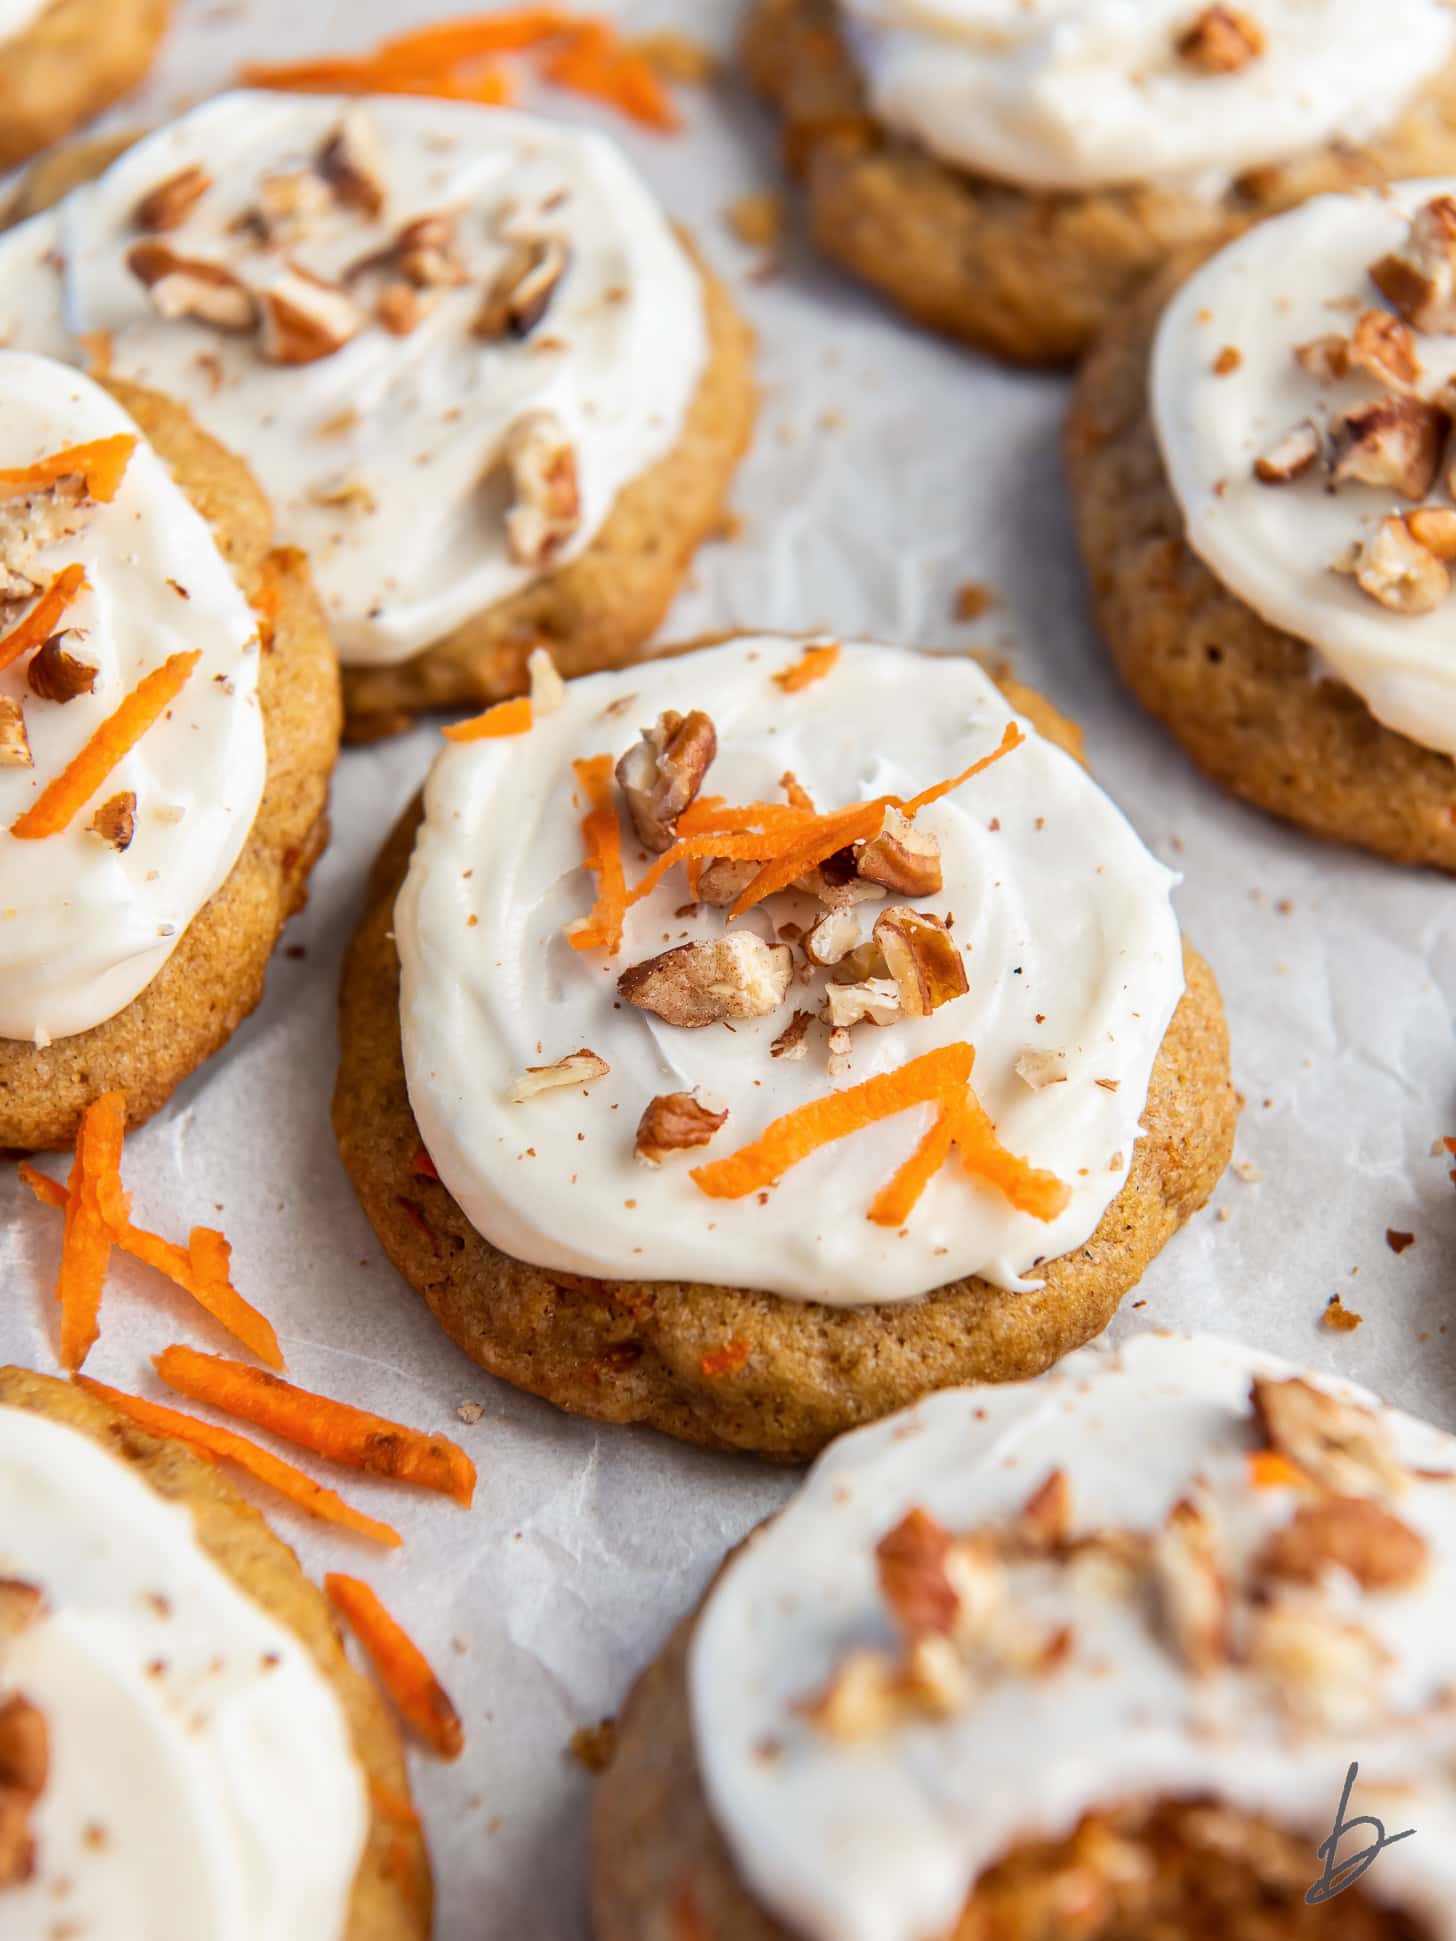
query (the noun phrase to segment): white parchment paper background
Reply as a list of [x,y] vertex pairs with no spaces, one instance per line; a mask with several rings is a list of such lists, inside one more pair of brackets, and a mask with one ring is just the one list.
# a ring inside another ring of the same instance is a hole
[[[743,536],[706,550],[665,636],[738,626],[829,627],[909,644],[997,650],[1085,726],[1096,771],[1156,852],[1182,871],[1181,920],[1217,969],[1233,1028],[1243,1171],[1157,1262],[1117,1324],[1209,1327],[1365,1381],[1403,1405],[1456,1428],[1456,1340],[1448,1331],[1456,1198],[1432,1139],[1455,1128],[1456,895],[1448,884],[1315,845],[1220,797],[1124,696],[1090,626],[1058,462],[1063,383],[1007,373],[903,327],[789,234],[779,275],[727,234],[721,212],[736,194],[779,184],[773,126],[730,73],[713,90],[681,90],[687,130],[667,140],[608,122],[727,277],[761,333],[762,421],[736,495]],[[572,1730],[616,1709],[629,1683],[728,1546],[788,1493],[793,1475],[687,1450],[648,1433],[594,1428],[492,1382],[449,1345],[385,1261],[340,1169],[329,1127],[336,976],[371,855],[426,769],[437,737],[427,726],[396,742],[345,753],[334,790],[334,838],[255,1018],[126,1150],[138,1220],[181,1238],[193,1222],[220,1223],[234,1242],[237,1285],[275,1318],[297,1381],[460,1437],[482,1471],[474,1512],[388,1488],[342,1486],[407,1531],[406,1550],[385,1558],[268,1504],[310,1570],[363,1569],[432,1655],[461,1706],[469,1744],[457,1766],[414,1763],[436,1862],[440,1941],[579,1941],[585,1934],[584,1836],[590,1782],[565,1751]],[[343,50],[448,9],[429,0],[181,0],[178,27],[140,109],[157,116],[226,84],[241,60]],[[8,1168],[0,1169],[0,1357],[51,1370],[59,1221],[33,1205]],[[148,1383],[147,1356],[178,1336],[225,1347],[154,1275],[117,1259],[92,1373],[128,1387]],[[728,52],[740,0],[645,0],[616,8],[635,29],[674,24]],[[973,578],[995,587],[1001,605],[975,627],[951,623],[954,589]],[[1334,1290],[1366,1319],[1348,1336],[1322,1331],[1318,1317]],[[1387,1227],[1417,1235],[1399,1258],[1384,1241]],[[454,1420],[465,1400],[485,1405],[476,1427]]]

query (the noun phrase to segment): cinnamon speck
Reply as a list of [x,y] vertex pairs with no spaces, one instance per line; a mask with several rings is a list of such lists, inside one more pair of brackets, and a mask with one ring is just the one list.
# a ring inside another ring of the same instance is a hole
[[1392,1252],[1398,1255],[1414,1244],[1416,1237],[1413,1233],[1387,1228],[1385,1234],[1386,1244]]

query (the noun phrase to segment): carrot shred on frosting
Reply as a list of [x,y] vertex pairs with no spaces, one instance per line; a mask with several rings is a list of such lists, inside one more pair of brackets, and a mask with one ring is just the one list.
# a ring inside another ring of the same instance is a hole
[[577,951],[605,947],[611,955],[620,947],[624,917],[628,901],[622,864],[620,824],[612,791],[613,763],[609,753],[575,761],[572,765],[589,807],[581,825],[585,867],[597,877],[597,895],[593,909],[583,923],[568,932],[568,942]]
[[39,647],[57,631],[57,625],[67,608],[87,584],[82,565],[72,563],[55,575],[28,614],[10,633],[0,640],[0,669],[4,669],[25,653]]
[[840,646],[836,643],[809,645],[803,650],[800,660],[772,675],[773,682],[784,692],[797,692],[828,676],[840,657]]
[[939,1170],[948,1156],[953,1139],[952,1118],[946,1107],[942,1106],[915,1151],[877,1193],[868,1211],[867,1219],[878,1225],[895,1228],[903,1226],[915,1208],[929,1182]]
[[1017,1209],[1044,1223],[1059,1217],[1071,1200],[1071,1188],[1050,1171],[1035,1168],[1000,1144],[989,1116],[969,1088],[947,1102],[953,1136],[964,1169],[997,1188]]
[[64,477],[80,474],[84,478],[87,497],[98,503],[108,503],[114,498],[137,444],[136,435],[120,434],[61,450],[27,467],[0,471],[0,499],[23,497],[45,489]]
[[739,1372],[747,1362],[751,1353],[751,1343],[742,1337],[735,1337],[717,1349],[710,1352],[701,1359],[700,1366],[702,1374],[710,1379],[721,1378]]
[[236,1361],[173,1344],[153,1359],[161,1380],[181,1394],[224,1411],[344,1467],[433,1490],[469,1508],[476,1483],[476,1467],[465,1452],[444,1436],[428,1434],[279,1380],[277,1376]]
[[22,839],[40,839],[62,832],[117,765],[178,696],[201,656],[199,649],[172,655],[137,684],[61,773],[48,784],[34,804],[11,825],[11,834]]
[[119,1166],[125,1123],[125,1095],[113,1090],[90,1102],[82,1115],[66,1197],[61,1262],[57,1290],[61,1307],[60,1358],[63,1367],[74,1372],[83,1364],[99,1333],[99,1311],[113,1237],[104,1210],[107,1180],[119,1181]]
[[459,1714],[426,1658],[367,1583],[342,1573],[327,1573],[324,1580],[326,1593],[354,1632],[396,1708],[431,1750],[444,1760],[455,1760],[463,1750],[464,1734]]
[[1251,1452],[1248,1461],[1251,1483],[1258,1488],[1305,1488],[1309,1481],[1306,1472],[1280,1452],[1270,1449]]
[[622,44],[613,27],[599,20],[582,23],[544,67],[544,77],[554,85],[602,100],[638,122],[667,133],[680,127],[680,116],[660,76],[643,54]]
[[533,709],[529,697],[518,697],[495,704],[473,718],[445,726],[441,732],[449,740],[465,743],[486,739],[512,737],[529,731],[533,724]]
[[311,1515],[393,1548],[404,1541],[393,1527],[366,1516],[300,1470],[238,1434],[79,1375],[74,1378],[78,1385],[155,1435],[180,1439],[209,1457],[231,1462]]

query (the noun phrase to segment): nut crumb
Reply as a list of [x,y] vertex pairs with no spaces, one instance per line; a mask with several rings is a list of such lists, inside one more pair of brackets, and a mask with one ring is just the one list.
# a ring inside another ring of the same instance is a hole
[[573,1733],[569,1743],[570,1754],[586,1771],[598,1776],[608,1768],[614,1755],[616,1742],[616,1719],[609,1715],[594,1725],[580,1728]]
[[1321,1325],[1328,1330],[1338,1332],[1352,1332],[1362,1324],[1364,1316],[1345,1307],[1337,1292],[1330,1297],[1321,1316]]

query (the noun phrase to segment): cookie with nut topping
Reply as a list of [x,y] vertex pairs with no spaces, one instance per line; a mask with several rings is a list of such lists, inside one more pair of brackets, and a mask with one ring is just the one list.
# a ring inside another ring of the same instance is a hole
[[[544,644],[565,676],[634,661],[655,631],[698,545],[720,528],[729,485],[754,417],[750,335],[728,298],[610,139],[585,129],[453,101],[236,93],[217,98],[118,154],[115,141],[56,155],[32,173],[0,256],[17,343],[63,357],[103,356],[117,374],[161,384],[252,466],[288,539],[309,553],[342,662],[351,737],[390,733],[423,709],[477,705],[524,691],[528,654]],[[60,222],[85,241],[62,252],[50,248]]]
[[0,173],[71,134],[128,93],[147,74],[168,25],[172,0],[0,0]]
[[450,1335],[487,1369],[578,1414],[654,1425],[689,1441],[794,1458],[941,1385],[1036,1372],[1098,1331],[1153,1257],[1208,1196],[1229,1156],[1234,1114],[1222,1012],[1210,972],[1179,935],[1165,873],[1079,763],[1075,730],[1036,696],[999,690],[972,661],[858,644],[752,636],[509,702],[459,727],[379,860],[343,979],[335,1131],[359,1197],[389,1255]]
[[1456,1650],[1445,1591],[1456,1559],[1456,1439],[1340,1382],[1308,1375],[1227,1340],[1145,1334],[1111,1353],[1084,1352],[1033,1383],[951,1390],[832,1446],[782,1512],[736,1551],[628,1698],[593,1809],[592,1894],[596,1941],[672,1932],[712,1941],[923,1941],[1109,1941],[1175,1935],[1191,1941],[1436,1941],[1450,1930]]
[[1173,267],[1110,327],[1084,367],[1071,411],[1067,445],[1072,491],[1101,630],[1127,683],[1208,774],[1235,793],[1315,834],[1404,862],[1456,869],[1456,678],[1449,651],[1456,530],[1452,436],[1456,394],[1456,188],[1428,180],[1374,193],[1319,197],[1207,257]]
[[1041,0],[754,0],[744,41],[748,74],[782,116],[786,163],[804,185],[810,224],[819,246],[918,321],[1016,363],[1060,362],[1078,355],[1107,318],[1178,250],[1214,239],[1319,192],[1442,172],[1456,166],[1456,26],[1442,0],[1249,0],[1204,6],[1196,0]]

